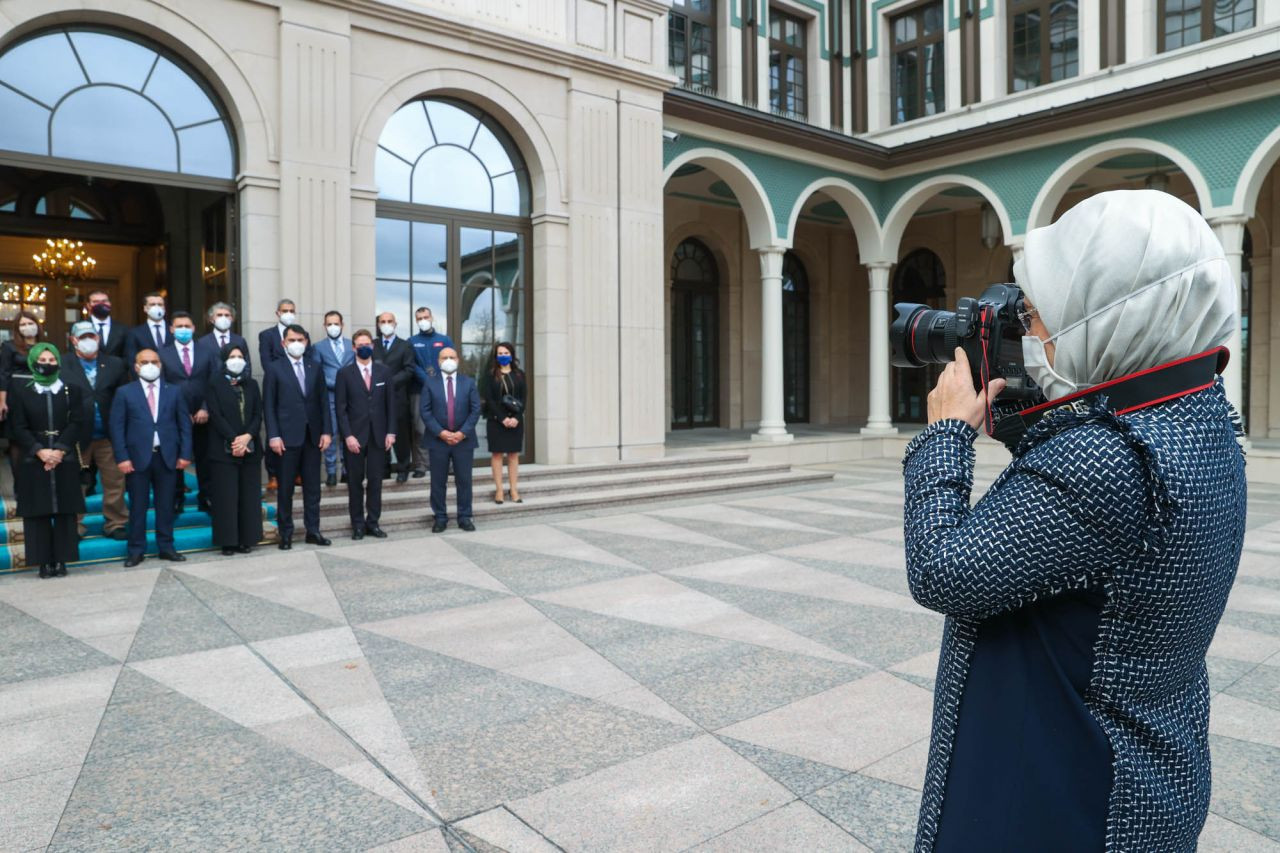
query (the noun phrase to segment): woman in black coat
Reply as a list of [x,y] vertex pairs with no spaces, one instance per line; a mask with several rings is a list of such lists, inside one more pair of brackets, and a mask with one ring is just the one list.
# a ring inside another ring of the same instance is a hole
[[79,560],[77,514],[85,511],[80,479],[80,461],[76,447],[82,419],[83,401],[78,387],[65,384],[59,378],[60,360],[56,348],[47,343],[37,343],[27,353],[27,366],[32,379],[11,381],[8,395],[10,434],[18,455],[15,476],[18,515],[23,518],[26,564],[40,566],[40,578],[67,575],[66,564]]
[[263,531],[261,509],[261,452],[257,439],[262,421],[262,400],[258,385],[248,372],[244,350],[236,344],[227,344],[220,352],[221,369],[209,380],[206,396],[206,404],[211,435],[207,455],[210,470],[211,502],[214,544],[221,546],[223,555],[247,553],[262,539]]
[[481,388],[486,416],[488,448],[491,455],[491,468],[495,489],[494,503],[502,504],[504,495],[502,468],[504,460],[507,466],[510,495],[513,502],[522,503],[518,488],[519,455],[522,450],[527,392],[525,374],[520,368],[511,342],[499,342],[495,347],[488,374],[482,379]]
[[[0,421],[7,421],[10,405],[8,399],[10,385],[16,388],[31,381],[31,373],[26,361],[31,347],[42,340],[43,334],[39,319],[31,311],[21,310],[12,323],[9,340],[0,343]],[[10,429],[6,428],[2,435],[11,439],[9,448],[11,469],[16,479],[18,466],[20,461],[19,454]]]

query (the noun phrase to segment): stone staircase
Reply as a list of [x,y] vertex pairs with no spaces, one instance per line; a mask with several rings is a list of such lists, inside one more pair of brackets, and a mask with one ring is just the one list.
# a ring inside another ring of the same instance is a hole
[[[680,500],[705,496],[759,491],[829,481],[834,476],[828,472],[795,470],[789,464],[751,463],[747,453],[694,455],[655,460],[574,465],[527,465],[520,470],[520,491],[523,503],[494,504],[489,468],[475,469],[473,513],[477,522],[539,514],[582,510],[666,500]],[[393,478],[384,482],[381,526],[387,530],[422,530],[430,524],[428,477],[396,484]],[[345,535],[349,528],[346,486],[341,484],[334,488],[324,487],[321,505],[322,529],[326,535]],[[299,488],[294,497],[294,524],[300,528],[302,508]],[[455,516],[450,482],[449,514]],[[272,503],[275,495],[268,492],[263,503]]]

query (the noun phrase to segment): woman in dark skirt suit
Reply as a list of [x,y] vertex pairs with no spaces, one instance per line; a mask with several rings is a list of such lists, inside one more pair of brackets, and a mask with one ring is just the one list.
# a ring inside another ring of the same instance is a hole
[[495,490],[494,502],[500,504],[504,502],[504,491],[502,479],[502,465],[506,461],[511,501],[522,504],[518,489],[518,461],[523,445],[527,385],[524,372],[520,369],[514,346],[508,342],[499,342],[495,347],[488,375],[483,379],[481,388],[486,413],[488,446],[491,456],[491,467]]
[[80,388],[62,383],[59,377],[60,362],[57,349],[48,343],[37,343],[28,350],[26,368],[33,378],[11,381],[8,394],[10,433],[19,458],[15,474],[18,515],[23,518],[26,563],[40,566],[40,578],[67,575],[66,564],[79,560],[77,514],[84,511],[83,491],[80,482],[80,461],[76,447],[82,416],[82,400]]
[[244,350],[236,344],[229,344],[220,351],[221,368],[209,381],[206,399],[211,435],[207,459],[210,464],[211,506],[214,544],[221,546],[224,555],[250,552],[263,536],[261,509],[261,452],[257,439],[262,421],[262,402],[258,384],[249,374]]

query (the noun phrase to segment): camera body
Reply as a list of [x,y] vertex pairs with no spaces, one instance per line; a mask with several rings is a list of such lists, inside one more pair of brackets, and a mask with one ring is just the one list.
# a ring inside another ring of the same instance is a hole
[[969,361],[975,389],[984,388],[993,378],[1004,378],[1008,384],[1001,396],[1001,400],[1027,402],[1042,399],[1042,393],[1025,371],[1021,343],[1024,332],[1018,315],[1024,308],[1024,296],[1016,284],[992,284],[977,298],[967,297],[960,299],[954,312],[933,308],[917,303],[895,303],[896,316],[889,330],[893,365],[900,367],[919,367],[931,363],[941,364],[953,361],[956,347],[963,348]]

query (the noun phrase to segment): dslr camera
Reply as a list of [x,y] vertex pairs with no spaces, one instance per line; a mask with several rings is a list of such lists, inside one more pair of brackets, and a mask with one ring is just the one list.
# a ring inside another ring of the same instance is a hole
[[975,390],[985,388],[993,378],[1006,379],[1007,387],[1001,395],[1001,402],[1026,403],[1043,400],[1042,392],[1029,377],[1024,369],[1021,340],[1025,332],[1018,314],[1025,310],[1023,294],[1016,284],[992,284],[977,298],[967,297],[959,299],[955,312],[932,308],[918,303],[895,303],[896,317],[891,326],[892,364],[899,367],[920,367],[930,363],[941,364],[953,361],[956,347],[964,348],[971,369]]

